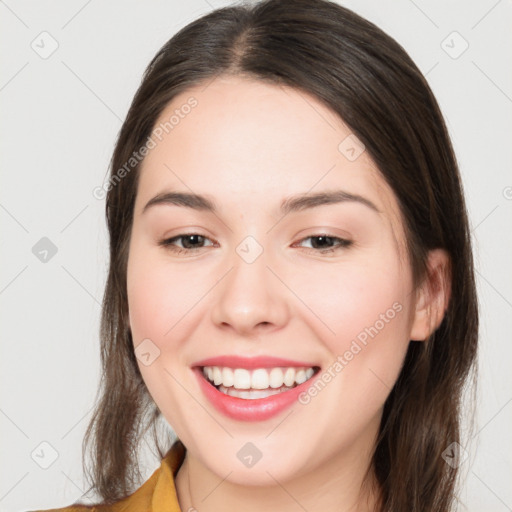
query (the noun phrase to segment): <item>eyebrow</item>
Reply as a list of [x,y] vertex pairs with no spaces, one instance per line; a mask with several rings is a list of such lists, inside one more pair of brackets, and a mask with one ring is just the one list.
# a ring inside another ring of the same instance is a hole
[[[325,205],[350,202],[357,202],[379,213],[380,211],[373,202],[362,196],[341,190],[335,190],[315,193],[308,193],[295,195],[284,199],[281,203],[280,210],[283,215]],[[157,205],[171,205],[180,206],[200,211],[204,211],[214,213],[218,210],[214,201],[206,196],[193,193],[171,191],[158,194],[149,200],[142,210],[142,215],[150,208]]]

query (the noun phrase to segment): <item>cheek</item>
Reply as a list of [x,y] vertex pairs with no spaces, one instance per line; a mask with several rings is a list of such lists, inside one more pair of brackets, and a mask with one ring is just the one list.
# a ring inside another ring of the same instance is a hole
[[385,393],[389,391],[397,377],[409,342],[410,292],[411,280],[394,254],[383,251],[379,256],[360,260],[357,264],[333,265],[331,269],[311,266],[295,278],[296,292],[312,312],[310,325],[314,325],[316,337],[321,340],[331,356],[331,361],[338,360],[343,367],[336,367],[345,376],[337,382],[349,380],[351,385],[357,385],[359,389],[354,394],[369,394],[380,389]]
[[139,248],[135,244],[131,249],[127,275],[127,287],[130,323],[134,345],[147,338],[151,339],[164,354],[174,352],[181,340],[187,339],[188,330],[197,324],[197,318],[201,298],[212,285],[204,266],[198,265],[191,271],[166,263],[158,249],[154,250]]
[[183,348],[191,337],[200,320],[198,302],[210,286],[207,276],[200,273],[179,271],[176,267],[165,263],[158,252],[143,246],[139,247],[134,243],[130,250],[127,273],[127,287],[130,323],[135,352],[142,342],[158,355],[149,365],[144,364],[141,359],[137,358],[138,365],[144,381],[154,401],[172,426],[184,431],[183,419],[189,416],[190,397],[179,383],[184,383],[181,372],[185,365]]
[[407,315],[395,315],[399,306],[392,307],[397,301],[405,308],[408,286],[407,277],[401,274],[399,266],[395,262],[383,264],[362,261],[357,264],[327,266],[323,265],[306,267],[292,278],[297,295],[310,309],[314,316],[324,324],[331,336],[322,336],[326,339],[332,339],[335,348],[337,341],[355,337],[367,327],[373,325],[380,320],[382,315],[394,319],[403,318]]
[[[329,356],[317,380],[299,398],[299,402],[305,406],[313,425],[329,425],[332,431],[342,432],[337,439],[340,444],[356,442],[357,437],[371,425],[378,423],[383,405],[399,375],[409,343],[408,332],[410,309],[408,288],[410,284],[408,276],[402,272],[400,265],[394,258],[383,258],[379,261],[363,261],[360,265],[338,266],[332,272],[324,273],[312,268],[309,273],[302,274],[298,287],[308,305],[321,320],[310,321],[310,326],[316,326],[315,337],[321,341]],[[308,285],[314,277],[315,287]],[[334,334],[325,328],[327,324]]]

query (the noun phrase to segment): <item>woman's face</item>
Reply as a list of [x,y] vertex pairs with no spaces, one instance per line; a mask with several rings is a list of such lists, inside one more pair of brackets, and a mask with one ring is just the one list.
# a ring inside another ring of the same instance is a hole
[[[364,149],[335,114],[310,95],[296,90],[235,77],[221,77],[178,95],[165,109],[154,129],[150,149],[141,167],[128,260],[128,295],[131,331],[141,373],[154,401],[196,461],[212,473],[235,483],[272,485],[327,467],[351,469],[367,464],[380,421],[383,405],[401,369],[414,321],[412,277],[397,200]],[[268,391],[246,391],[230,397],[206,381],[201,367],[211,366],[210,377],[222,379],[223,391],[246,387],[286,389],[310,377],[302,386],[265,398],[248,398],[268,395]],[[170,197],[169,193],[189,194],[188,201]],[[224,360],[204,364],[206,359],[226,356]],[[289,361],[253,360],[258,357],[285,359]],[[202,201],[190,195],[204,196],[210,208]],[[232,356],[250,360],[227,359]]]

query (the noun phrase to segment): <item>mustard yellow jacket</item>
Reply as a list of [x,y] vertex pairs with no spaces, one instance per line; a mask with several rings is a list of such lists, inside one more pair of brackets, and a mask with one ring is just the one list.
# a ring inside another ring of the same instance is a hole
[[180,508],[174,483],[174,479],[180,466],[184,459],[186,450],[181,441],[177,440],[173,445],[162,461],[160,466],[152,475],[141,487],[128,497],[111,505],[90,506],[76,505],[72,505],[68,507],[34,512],[151,512],[182,512]]

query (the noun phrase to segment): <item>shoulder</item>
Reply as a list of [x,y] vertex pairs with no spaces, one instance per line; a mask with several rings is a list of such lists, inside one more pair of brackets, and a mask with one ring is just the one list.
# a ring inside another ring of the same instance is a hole
[[162,468],[158,468],[146,482],[142,486],[129,496],[112,504],[82,505],[76,503],[65,507],[59,508],[39,510],[29,512],[122,512],[127,512],[131,511],[136,512],[151,512],[151,498]]
[[[162,461],[160,467],[155,470],[151,476],[142,486],[129,496],[111,505],[91,505],[91,506],[75,504],[63,508],[29,511],[26,512],[149,512],[159,512],[164,510],[171,512],[180,512],[176,491],[174,484],[174,478],[184,459],[186,450],[181,442],[177,440],[170,449]],[[165,507],[160,509],[159,504]]]
[[97,506],[74,505],[73,505],[65,507],[54,509],[46,509],[42,510],[26,511],[29,512],[86,512],[84,511],[93,512],[99,512],[100,508]]
[[122,512],[132,512],[151,512],[151,500],[156,482],[160,476],[161,468],[158,468],[146,482],[142,486],[129,496],[112,504],[83,505],[75,504],[60,508],[31,511],[32,512]]

